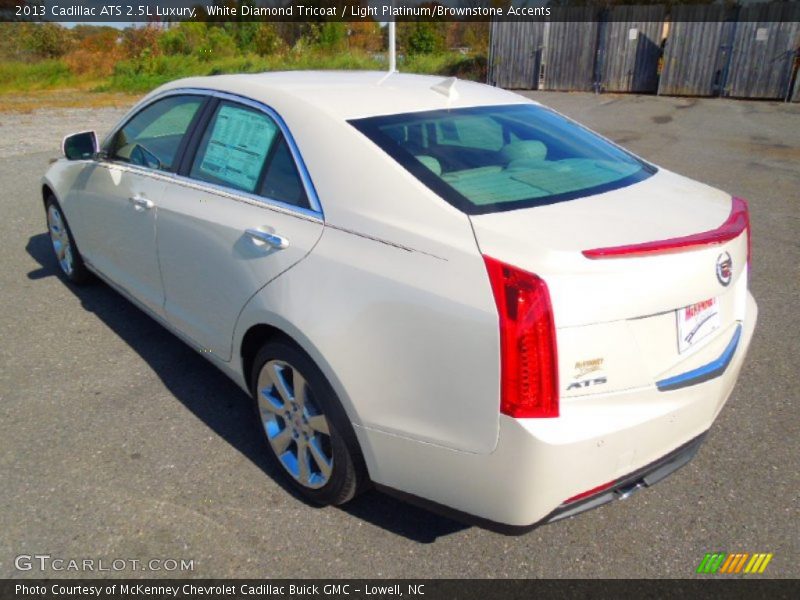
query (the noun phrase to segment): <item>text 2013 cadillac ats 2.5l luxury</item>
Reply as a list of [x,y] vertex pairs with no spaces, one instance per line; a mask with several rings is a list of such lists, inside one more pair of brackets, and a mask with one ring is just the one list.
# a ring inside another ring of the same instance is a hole
[[657,481],[689,461],[732,391],[756,325],[757,307],[748,290],[749,216],[746,202],[653,165],[553,111],[521,96],[480,84],[405,74],[309,72],[219,76],[174,81],[147,95],[100,144],[92,131],[65,138],[63,159],[54,162],[44,178],[41,191],[54,252],[66,278],[77,284],[96,274],[194,348],[252,395],[269,453],[296,489],[313,504],[341,504],[371,485],[458,516],[512,531],[575,514]]

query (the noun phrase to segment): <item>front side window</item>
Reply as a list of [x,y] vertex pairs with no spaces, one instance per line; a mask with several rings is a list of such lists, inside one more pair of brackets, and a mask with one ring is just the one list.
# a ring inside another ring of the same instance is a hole
[[547,108],[529,104],[516,104],[421,112],[359,119],[349,122],[441,197],[468,214],[481,214],[549,204],[618,189],[646,179],[655,172],[655,168]]
[[179,146],[204,100],[201,96],[192,95],[188,96],[171,96],[147,106],[126,123],[112,138],[107,148],[107,153],[110,158],[150,168],[168,171],[174,171]]
[[218,107],[202,138],[190,172],[191,178],[263,196],[267,198],[307,208],[308,203],[304,187],[289,147],[279,127],[270,116],[258,110],[231,102],[223,101]]

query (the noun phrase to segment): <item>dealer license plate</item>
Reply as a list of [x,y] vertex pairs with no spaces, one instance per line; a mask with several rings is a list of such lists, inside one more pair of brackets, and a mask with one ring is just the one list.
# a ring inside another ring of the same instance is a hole
[[680,354],[693,347],[701,340],[705,338],[720,327],[719,300],[715,297],[676,310],[678,346]]

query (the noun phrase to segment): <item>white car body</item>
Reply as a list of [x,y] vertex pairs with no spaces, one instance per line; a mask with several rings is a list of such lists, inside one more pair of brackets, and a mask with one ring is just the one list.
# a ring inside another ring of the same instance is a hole
[[[253,344],[276,329],[294,340],[317,364],[334,389],[354,429],[372,482],[409,497],[502,525],[523,526],[579,511],[654,481],[689,458],[732,392],[756,324],[757,307],[748,290],[748,231],[729,240],[675,252],[607,259],[590,259],[582,251],[679,238],[718,228],[732,214],[730,195],[662,169],[640,183],[598,195],[508,212],[468,215],[445,201],[347,122],[364,117],[481,106],[535,104],[519,95],[470,82],[441,83],[441,78],[399,74],[310,72],[219,76],[175,81],[153,91],[129,113],[176,92],[238,98],[278,116],[294,142],[294,153],[312,202],[308,210],[154,169],[107,160],[58,160],[43,177],[44,192],[56,195],[88,267],[198,351],[248,392]],[[500,413],[501,368],[498,314],[484,254],[539,276],[549,288],[557,341],[559,414],[556,418],[516,418]],[[676,340],[676,310],[716,297],[720,325],[700,342],[681,353]],[[660,391],[659,383],[717,365],[723,372],[692,384]],[[266,252],[244,233],[253,228],[288,239],[287,248]],[[730,284],[723,286],[714,273],[721,253],[730,255]],[[587,503],[566,502],[598,487]]]

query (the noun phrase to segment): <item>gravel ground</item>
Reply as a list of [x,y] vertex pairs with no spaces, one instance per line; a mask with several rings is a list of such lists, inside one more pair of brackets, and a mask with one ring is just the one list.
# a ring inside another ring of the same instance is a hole
[[[105,130],[123,112],[116,110],[69,110],[0,117],[0,231],[4,252],[0,276],[0,507],[0,577],[73,576],[77,574],[15,570],[14,556],[41,552],[64,558],[193,558],[193,577],[243,577],[690,577],[706,551],[775,553],[765,576],[800,577],[799,548],[800,432],[795,381],[800,323],[796,316],[800,279],[798,192],[800,188],[800,106],[774,103],[543,93],[532,96],[585,123],[659,164],[750,199],[753,213],[753,289],[760,306],[760,321],[739,384],[695,460],[667,480],[626,500],[513,538],[452,522],[372,492],[343,508],[312,509],[287,492],[265,462],[246,396],[188,348],[107,287],[72,288],[61,280],[46,237],[37,183],[65,133],[90,128]],[[125,571],[125,577],[165,574]]]
[[70,109],[42,110],[29,113],[0,113],[0,159],[38,152],[51,152],[54,157],[60,153],[60,145],[63,137],[71,133],[94,129],[101,138],[126,113],[128,109],[106,108],[95,109]]

